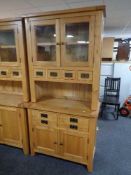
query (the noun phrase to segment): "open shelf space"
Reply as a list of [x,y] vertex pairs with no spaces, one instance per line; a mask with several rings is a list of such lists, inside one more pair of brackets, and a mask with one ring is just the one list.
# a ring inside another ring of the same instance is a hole
[[20,107],[20,106],[23,101],[23,96],[22,95],[6,93],[0,93],[0,105],[3,106],[9,106],[16,107]]
[[81,84],[58,82],[50,82],[36,81],[35,84],[35,91],[36,101],[38,101],[44,97],[50,97],[55,98],[66,99],[80,101],[90,102],[91,100],[91,98],[92,86],[87,84]]

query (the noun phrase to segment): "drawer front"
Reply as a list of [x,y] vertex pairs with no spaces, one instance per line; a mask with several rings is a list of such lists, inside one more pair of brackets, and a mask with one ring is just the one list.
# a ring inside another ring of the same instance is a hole
[[0,77],[9,77],[9,71],[6,69],[0,69]]
[[65,129],[72,130],[72,131],[74,130],[75,131],[88,132],[89,124],[89,119],[86,119],[82,117],[73,116],[71,115],[61,114],[59,118],[59,127]]
[[91,81],[92,79],[92,72],[82,71],[78,71],[78,80],[83,81]]
[[68,80],[75,80],[76,77],[75,72],[76,71],[64,70],[63,73],[63,79]]
[[21,78],[22,76],[21,70],[15,69],[11,70],[10,74],[11,72],[11,77],[14,78]]
[[42,77],[46,78],[46,70],[40,69],[35,69],[34,72],[34,77],[37,78],[44,78]]
[[48,78],[51,79],[60,79],[60,71],[58,70],[48,70]]
[[57,115],[58,115],[57,113],[42,111],[33,110],[32,113],[32,122],[34,126],[41,126],[54,128],[57,127]]

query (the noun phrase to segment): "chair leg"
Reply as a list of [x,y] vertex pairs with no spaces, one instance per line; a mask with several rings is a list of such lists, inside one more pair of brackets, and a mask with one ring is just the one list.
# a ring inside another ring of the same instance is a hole
[[101,109],[100,117],[103,118],[103,113],[105,106],[102,102]]
[[116,120],[118,120],[119,114],[120,104],[118,104],[117,107],[117,116]]

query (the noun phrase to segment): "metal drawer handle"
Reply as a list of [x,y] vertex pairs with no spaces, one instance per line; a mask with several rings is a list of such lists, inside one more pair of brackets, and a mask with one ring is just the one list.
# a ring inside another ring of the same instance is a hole
[[73,129],[77,130],[78,128],[78,126],[74,125],[70,125],[70,128]]
[[36,74],[36,76],[43,76],[43,72],[39,71],[37,71]]
[[7,75],[7,72],[5,71],[1,71],[1,75]]
[[41,120],[41,123],[44,124],[48,124],[48,121],[44,120]]
[[61,143],[60,142],[60,146],[63,146],[65,144]]
[[13,76],[19,76],[19,72],[17,71],[13,71]]
[[58,73],[56,72],[50,72],[50,76],[55,77],[59,76],[58,75]]
[[70,122],[77,123],[78,123],[78,119],[76,118],[70,118]]
[[70,78],[74,77],[73,76],[73,74],[71,73],[65,73],[65,77]]
[[81,78],[86,79],[90,78],[89,77],[89,73],[81,73]]
[[48,115],[46,114],[41,114],[41,117],[44,118],[48,118]]

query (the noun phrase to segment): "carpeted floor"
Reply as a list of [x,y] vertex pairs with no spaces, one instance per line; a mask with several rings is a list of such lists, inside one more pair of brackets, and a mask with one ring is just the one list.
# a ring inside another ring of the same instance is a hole
[[[124,118],[120,117],[118,121],[112,120],[99,120],[98,122],[99,130],[97,136],[97,142],[95,158],[94,163],[94,171],[91,175],[131,175],[131,118]],[[88,173],[85,166],[67,161],[62,160],[51,157],[38,154],[32,157],[30,156],[24,156],[22,150],[6,146],[0,145],[0,175],[88,175]]]

